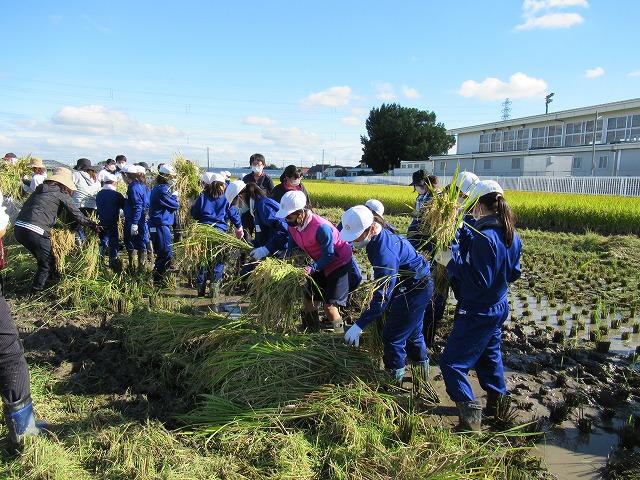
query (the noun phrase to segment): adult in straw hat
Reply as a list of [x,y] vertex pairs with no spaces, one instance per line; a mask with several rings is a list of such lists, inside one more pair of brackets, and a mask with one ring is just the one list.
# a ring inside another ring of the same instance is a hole
[[72,195],[76,188],[70,169],[60,167],[54,170],[52,176],[46,179],[43,184],[38,186],[25,203],[17,217],[14,227],[14,234],[17,241],[27,248],[37,260],[38,267],[32,282],[31,293],[37,293],[43,290],[55,261],[52,252],[50,233],[60,211],[65,210],[73,220],[82,225],[97,229],[97,225],[80,211],[72,199]]
[[32,176],[25,175],[22,180],[23,183],[22,188],[23,192],[28,195],[34,191],[38,185],[42,184],[47,177],[46,168],[41,158],[31,157],[31,161],[27,166],[32,169]]

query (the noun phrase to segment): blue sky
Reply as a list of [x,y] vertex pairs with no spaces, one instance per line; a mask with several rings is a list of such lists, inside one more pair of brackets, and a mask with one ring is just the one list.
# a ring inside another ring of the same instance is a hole
[[0,0],[3,34],[0,46],[0,150],[49,158],[70,163],[83,156],[95,162],[123,153],[132,161],[165,162],[178,152],[207,166],[207,146],[212,167],[244,166],[253,152],[263,153],[269,163],[309,165],[322,162],[355,166],[361,157],[360,135],[366,135],[365,122],[370,110],[387,102],[434,112],[447,129],[500,120],[503,100],[510,98],[512,118],[544,113],[546,93],[555,92],[549,112],[640,97],[640,61],[638,57],[640,0],[508,0],[306,1],[119,1]]

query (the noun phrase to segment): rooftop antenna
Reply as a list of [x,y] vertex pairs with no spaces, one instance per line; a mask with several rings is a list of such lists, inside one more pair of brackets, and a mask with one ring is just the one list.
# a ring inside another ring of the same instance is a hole
[[509,98],[506,98],[502,104],[503,108],[502,109],[502,120],[509,120],[511,115],[511,102]]

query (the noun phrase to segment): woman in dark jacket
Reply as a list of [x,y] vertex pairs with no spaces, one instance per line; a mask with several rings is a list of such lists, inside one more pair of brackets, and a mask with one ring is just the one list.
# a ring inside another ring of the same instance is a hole
[[302,173],[300,169],[294,165],[288,165],[284,171],[280,178],[280,184],[274,187],[271,196],[275,201],[279,203],[283,195],[289,191],[301,191],[305,194],[307,205],[311,205],[310,203],[309,196],[305,187],[301,180],[302,176]]
[[36,293],[42,291],[54,264],[50,236],[51,230],[61,212],[65,210],[78,224],[96,229],[96,223],[81,213],[71,197],[76,188],[70,169],[64,168],[57,168],[49,178],[39,185],[25,203],[17,217],[14,227],[14,234],[17,241],[30,251],[37,261],[38,267],[32,283],[31,293]]

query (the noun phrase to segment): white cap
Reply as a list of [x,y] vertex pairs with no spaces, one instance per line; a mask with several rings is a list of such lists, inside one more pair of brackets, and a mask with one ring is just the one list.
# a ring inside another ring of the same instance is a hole
[[122,166],[120,170],[120,173],[136,173],[135,169],[137,169],[137,166],[130,164],[126,164]]
[[110,182],[117,183],[118,179],[118,178],[115,174],[109,173],[103,173],[102,176],[103,182]]
[[203,182],[208,185],[214,182],[223,182],[223,184],[225,180],[223,175],[218,173],[212,172],[205,172],[203,176]]
[[369,227],[373,224],[374,219],[372,211],[367,207],[363,205],[357,205],[344,212],[341,219],[342,225],[342,230],[340,233],[340,238],[345,241],[349,242],[353,241],[357,238]]
[[471,195],[473,189],[471,188],[479,182],[478,176],[471,172],[464,171],[459,173],[455,181],[455,185],[459,188],[460,193],[464,195]]
[[303,192],[298,190],[288,192],[283,195],[280,201],[280,208],[276,214],[276,218],[284,218],[294,212],[304,208],[307,205],[306,196]]
[[175,176],[176,174],[175,168],[170,164],[166,164],[161,165],[158,169],[159,173],[166,175]]
[[241,180],[237,180],[230,183],[226,188],[225,192],[225,196],[229,204],[231,204],[242,190],[244,190],[246,183]]
[[225,180],[230,178],[231,177],[231,173],[228,171],[221,171],[220,174],[221,175],[223,176]]
[[492,193],[498,193],[502,196],[504,194],[503,190],[499,183],[493,180],[484,180],[478,182],[475,186],[473,193],[474,197],[478,198],[484,195]]
[[365,202],[365,205],[375,213],[381,217],[383,216],[384,212],[384,205],[379,200],[375,199],[370,199]]

